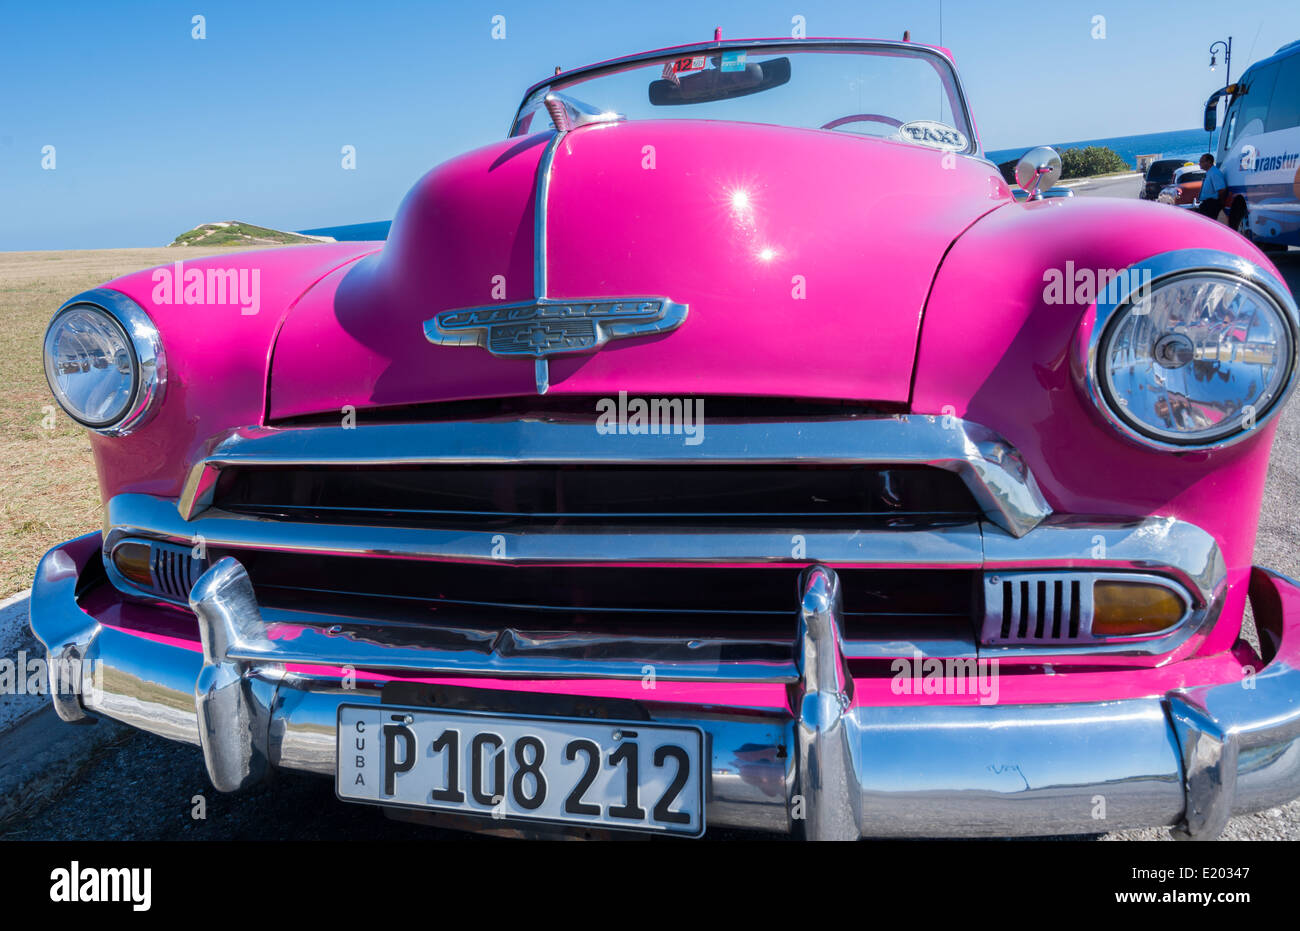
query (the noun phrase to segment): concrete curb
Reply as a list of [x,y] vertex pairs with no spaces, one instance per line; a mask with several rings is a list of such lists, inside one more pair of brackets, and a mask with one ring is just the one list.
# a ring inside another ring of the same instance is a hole
[[15,726],[26,717],[37,712],[49,702],[43,694],[31,694],[26,687],[29,676],[28,665],[32,660],[44,659],[44,649],[31,632],[28,624],[30,589],[0,601],[0,661],[7,665],[6,673],[12,676],[15,691],[0,695],[0,734]]
[[0,600],[0,614],[3,614],[4,609],[20,601],[30,598],[31,593],[31,589],[29,588]]
[[0,735],[0,824],[34,812],[44,806],[74,781],[84,765],[96,751],[129,732],[123,726],[104,720],[85,725],[67,724],[58,718],[52,705],[47,702],[35,713],[28,715]]
[[83,726],[67,724],[58,718],[47,695],[28,691],[29,662],[44,659],[46,651],[29,629],[30,589],[0,601],[0,660],[11,664],[15,692],[0,695],[0,823],[41,807],[60,793],[75,778],[87,760],[102,747],[128,731],[123,727],[107,720]]

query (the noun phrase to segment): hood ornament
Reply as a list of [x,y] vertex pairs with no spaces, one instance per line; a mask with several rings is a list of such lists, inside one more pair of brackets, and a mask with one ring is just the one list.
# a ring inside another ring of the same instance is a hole
[[535,361],[535,374],[538,395],[545,394],[549,387],[548,357],[563,354],[592,351],[612,340],[665,333],[677,328],[687,317],[688,305],[676,303],[665,297],[636,297],[632,298],[571,301],[543,298],[530,301],[442,311],[424,323],[425,336],[432,343],[443,346],[476,346],[500,357],[532,357]]

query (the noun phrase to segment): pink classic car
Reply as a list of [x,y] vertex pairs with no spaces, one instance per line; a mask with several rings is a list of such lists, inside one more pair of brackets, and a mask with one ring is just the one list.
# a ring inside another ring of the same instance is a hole
[[1051,150],[1029,152],[1016,174],[1030,196],[1019,204],[982,149],[948,51],[908,41],[715,40],[561,72],[528,89],[505,139],[446,162],[415,182],[385,242],[323,244],[195,260],[129,275],[70,299],[53,317],[43,346],[50,387],[65,411],[89,429],[104,502],[104,529],[54,547],[37,569],[30,623],[48,650],[55,708],[66,722],[105,717],[200,747],[214,787],[235,792],[286,768],[333,778],[338,797],[421,822],[534,832],[633,830],[694,836],[721,825],[829,839],[881,836],[1039,835],[1164,825],[1191,837],[1216,837],[1229,817],[1300,796],[1300,584],[1251,563],[1275,419],[1296,381],[1297,306],[1266,256],[1223,225],[1146,202],[1042,198],[1061,170]]

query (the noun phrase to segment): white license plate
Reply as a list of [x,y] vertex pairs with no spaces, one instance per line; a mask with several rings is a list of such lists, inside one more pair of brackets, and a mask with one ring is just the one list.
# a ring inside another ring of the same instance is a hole
[[342,800],[561,824],[579,824],[700,836],[704,830],[704,738],[701,729],[636,722],[609,722],[398,707],[390,705],[341,705],[338,710],[338,761],[336,791]]

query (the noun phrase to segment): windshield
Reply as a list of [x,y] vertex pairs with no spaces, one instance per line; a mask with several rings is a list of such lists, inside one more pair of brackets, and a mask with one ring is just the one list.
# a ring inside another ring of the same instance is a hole
[[901,140],[961,152],[975,152],[977,148],[953,70],[947,60],[935,52],[892,45],[857,45],[807,46],[794,45],[717,48],[695,53],[678,51],[578,73],[538,88],[526,99],[517,116],[512,136],[551,128],[542,99],[555,91],[595,112],[614,112],[629,120],[677,118],[755,122]]

